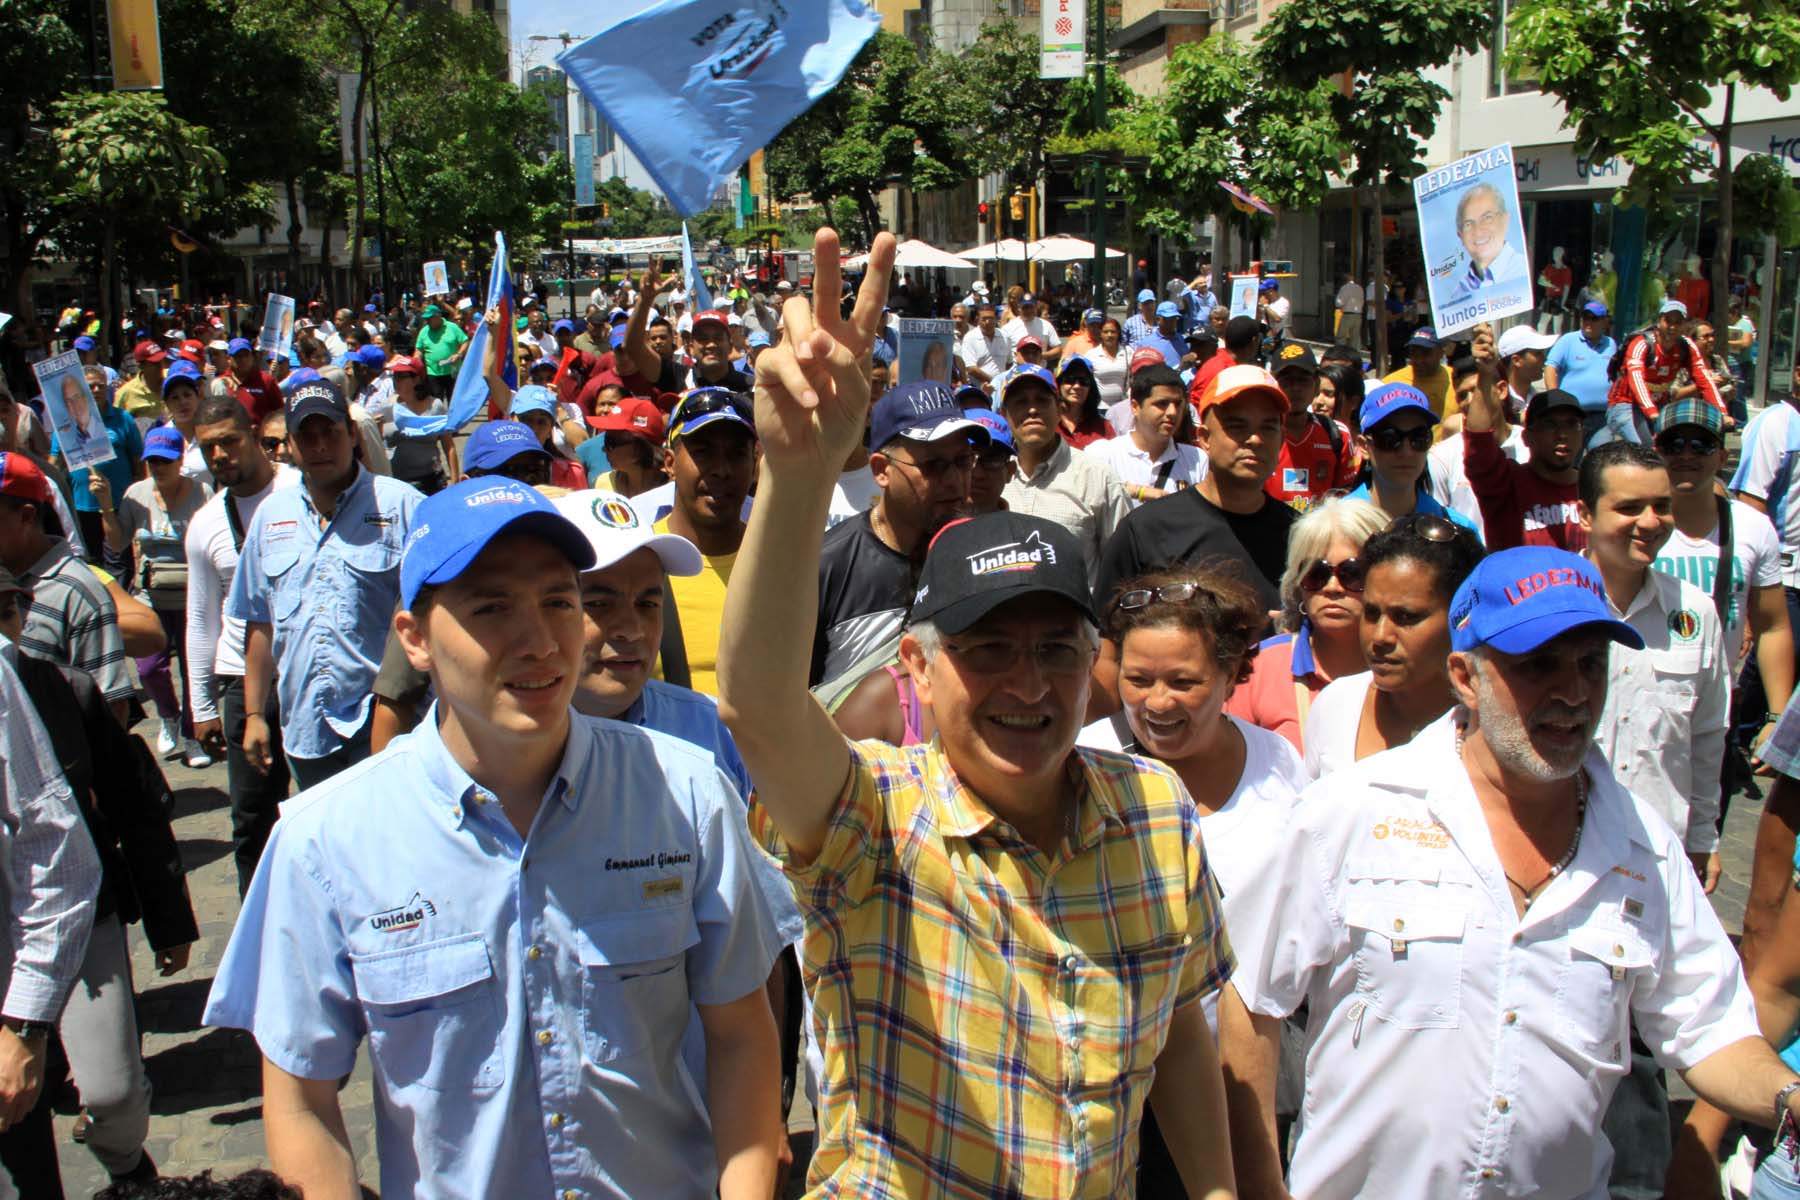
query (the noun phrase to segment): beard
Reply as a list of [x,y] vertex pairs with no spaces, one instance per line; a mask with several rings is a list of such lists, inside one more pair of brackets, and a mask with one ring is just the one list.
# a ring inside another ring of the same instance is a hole
[[[1479,719],[1479,732],[1502,768],[1535,781],[1545,783],[1571,778],[1579,771],[1591,743],[1595,717],[1591,707],[1575,708],[1555,702],[1548,703],[1533,712],[1528,720],[1501,702],[1487,676],[1487,668],[1483,666],[1474,673]],[[1529,726],[1542,721],[1579,722],[1586,726],[1586,735],[1573,750],[1540,748],[1532,739]]]

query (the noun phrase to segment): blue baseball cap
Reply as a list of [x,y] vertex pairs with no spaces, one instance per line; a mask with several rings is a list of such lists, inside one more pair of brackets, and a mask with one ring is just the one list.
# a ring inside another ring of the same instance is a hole
[[749,398],[743,394],[721,387],[699,387],[684,393],[670,414],[667,440],[672,445],[677,439],[716,422],[723,421],[739,425],[755,438],[754,415]]
[[386,365],[386,355],[380,347],[368,343],[357,350],[354,357],[361,365],[377,371],[383,370]]
[[368,303],[363,306],[363,312],[368,313],[378,313],[379,311],[378,307],[373,303]]
[[534,453],[548,457],[548,453],[528,426],[516,420],[491,420],[482,424],[469,438],[464,450],[464,470],[494,470],[522,453]]
[[1689,314],[1685,303],[1675,299],[1668,299],[1663,302],[1659,311],[1659,316],[1674,313],[1686,318]]
[[534,384],[527,384],[515,391],[508,414],[516,419],[526,413],[533,412],[542,412],[554,416],[556,411],[556,402],[554,394],[545,386]]
[[1466,651],[1485,645],[1506,654],[1525,654],[1574,629],[1591,626],[1615,642],[1641,650],[1645,641],[1632,626],[1612,616],[1598,569],[1581,556],[1553,547],[1525,546],[1496,552],[1485,557],[1456,591],[1449,614],[1453,650]]
[[1420,327],[1413,332],[1406,344],[1409,349],[1415,347],[1427,349],[1435,349],[1440,345],[1440,341],[1432,327]]
[[528,373],[537,371],[541,368],[548,368],[554,371],[558,369],[560,365],[556,359],[546,356],[538,359],[532,363],[528,369]]
[[178,383],[186,383],[198,390],[203,386],[204,378],[199,369],[187,360],[175,360],[165,373],[161,386],[161,394],[166,398],[172,386]]
[[934,381],[918,381],[891,388],[875,403],[871,423],[870,448],[879,451],[898,439],[929,442],[957,436],[967,439],[971,433],[982,432],[979,441],[985,442],[986,436],[981,426],[967,418],[950,389],[942,383]]
[[1156,298],[1154,291],[1148,288],[1140,290],[1137,296],[1137,303],[1154,302]]
[[296,376],[307,374],[311,377],[302,379],[286,397],[286,416],[290,433],[297,433],[302,422],[311,415],[322,414],[348,425],[350,418],[348,404],[342,392],[335,384],[314,372],[295,372]]
[[1091,308],[1083,312],[1081,324],[1086,325],[1103,323],[1106,318],[1106,314],[1102,309]]
[[552,325],[552,333],[562,333],[564,332],[575,333],[575,326],[569,319],[559,319]]
[[615,327],[611,330],[610,337],[610,343],[612,348],[617,349],[623,346],[626,340],[626,329]]
[[93,337],[86,335],[82,335],[75,338],[73,344],[74,349],[80,352],[87,352],[96,349],[97,343]]
[[1279,282],[1272,278],[1264,278],[1259,284],[1258,288],[1259,292],[1275,290],[1279,289]]
[[1180,311],[1177,305],[1171,301],[1164,300],[1156,306],[1155,315],[1159,318],[1179,318]]
[[1599,318],[1604,318],[1610,315],[1609,309],[1602,301],[1592,300],[1584,304],[1582,308],[1582,314]]
[[1360,409],[1360,427],[1365,433],[1395,413],[1408,409],[1421,410],[1431,424],[1437,424],[1439,419],[1430,406],[1428,398],[1420,389],[1404,383],[1385,383],[1370,389],[1366,394]]
[[172,425],[165,425],[152,428],[145,433],[143,440],[142,458],[146,460],[155,459],[178,461],[183,458],[185,450],[185,441],[179,430]]
[[240,337],[229,340],[227,347],[228,353],[233,354],[252,350],[254,348],[251,342],[247,339]]
[[772,346],[772,341],[769,335],[761,331],[749,333],[746,344],[748,348],[767,348]]
[[1028,304],[1033,304],[1038,303],[1035,295],[1029,292],[1021,293],[1018,303],[1022,307]]
[[1003,398],[1020,382],[1027,379],[1034,379],[1043,383],[1053,394],[1057,394],[1055,379],[1046,368],[1035,364],[1022,364],[1013,368],[1003,379],[1001,393]]
[[458,483],[427,498],[414,511],[401,565],[401,598],[403,607],[410,609],[422,587],[449,583],[466,570],[495,537],[508,533],[530,534],[544,538],[561,551],[578,571],[592,567],[596,557],[589,539],[532,486],[502,477],[479,477]]
[[1085,370],[1090,376],[1090,386],[1098,381],[1093,378],[1094,372],[1092,361],[1080,354],[1071,354],[1066,356],[1060,361],[1055,375],[1059,381],[1075,369]]
[[[981,403],[978,407],[964,408],[964,414],[969,420],[978,424],[987,431],[991,443],[1004,446],[1010,453],[1016,454],[1016,447],[1010,427],[1006,421],[985,404],[986,396],[977,389],[963,389],[966,391],[973,390]],[[960,391],[957,397],[962,398]]]

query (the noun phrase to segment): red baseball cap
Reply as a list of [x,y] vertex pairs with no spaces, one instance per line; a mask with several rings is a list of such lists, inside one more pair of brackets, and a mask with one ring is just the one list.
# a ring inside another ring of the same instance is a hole
[[1148,365],[1166,365],[1166,359],[1160,351],[1147,347],[1134,351],[1128,363],[1128,375]]
[[204,365],[205,357],[205,345],[202,341],[195,339],[187,339],[182,342],[177,352],[177,357],[198,365]]
[[406,374],[418,376],[423,374],[421,364],[414,356],[400,355],[389,361],[386,365],[387,371],[391,374]]
[[1022,349],[1028,346],[1043,350],[1043,344],[1042,340],[1034,335],[1029,334],[1019,338],[1015,345],[1015,349]]
[[612,412],[603,416],[591,416],[586,419],[589,426],[598,432],[622,432],[645,438],[655,444],[662,443],[666,428],[665,417],[654,401],[639,397],[626,397],[619,402]]
[[0,452],[0,495],[5,495],[39,504],[47,504],[52,500],[49,481],[36,463],[20,452]]
[[696,328],[703,323],[715,323],[728,327],[729,323],[727,316],[723,311],[710,310],[696,314],[693,318],[693,324]]
[[148,340],[138,342],[133,351],[133,356],[135,361],[140,364],[155,362],[165,362],[168,358],[168,354],[157,342]]

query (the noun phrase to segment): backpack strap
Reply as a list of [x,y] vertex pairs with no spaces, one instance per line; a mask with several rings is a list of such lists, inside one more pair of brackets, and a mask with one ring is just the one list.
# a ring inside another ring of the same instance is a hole
[[663,609],[664,617],[663,635],[659,652],[664,682],[691,689],[691,673],[685,650],[685,642],[681,627],[679,612],[672,589],[665,574],[663,587],[664,599]]
[[1734,551],[1730,499],[1715,494],[1718,516],[1719,556],[1713,589],[1713,601],[1716,612],[1722,625],[1728,622],[1733,581]]

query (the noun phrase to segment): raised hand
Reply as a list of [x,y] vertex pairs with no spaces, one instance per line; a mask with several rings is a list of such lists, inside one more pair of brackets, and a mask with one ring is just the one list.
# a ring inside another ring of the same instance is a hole
[[654,296],[673,290],[681,281],[678,273],[663,275],[663,260],[656,258],[650,261],[641,281],[641,292],[645,295]]
[[838,236],[825,227],[815,234],[814,298],[791,297],[783,307],[784,341],[759,357],[755,396],[756,424],[765,460],[777,473],[804,472],[835,478],[850,450],[860,440],[867,421],[870,390],[863,363],[880,329],[882,307],[887,297],[896,243],[890,233],[879,234],[871,251],[868,269],[850,318],[840,315],[841,276]]

